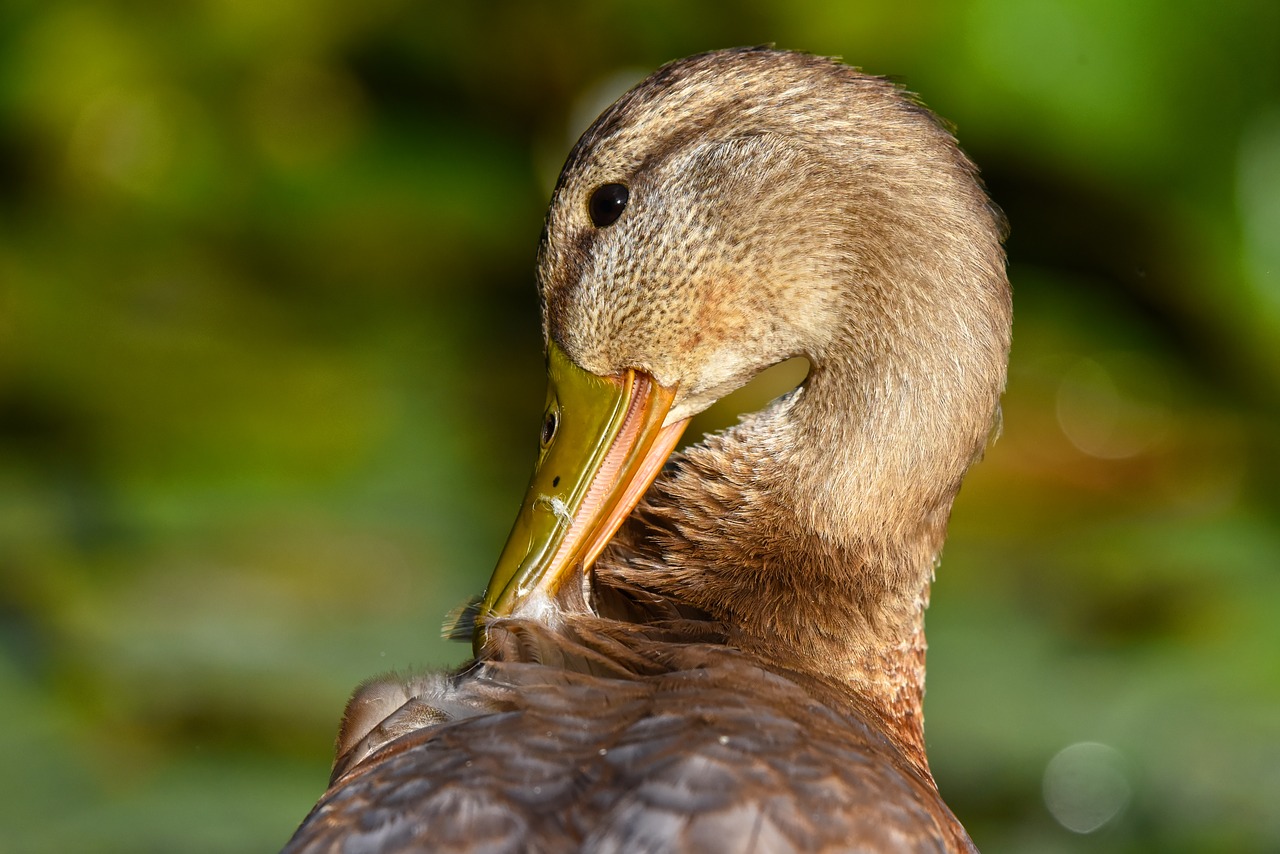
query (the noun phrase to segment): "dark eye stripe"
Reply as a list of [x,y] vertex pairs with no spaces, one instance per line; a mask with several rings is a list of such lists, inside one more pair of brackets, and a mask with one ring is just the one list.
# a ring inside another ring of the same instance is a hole
[[588,204],[588,209],[592,222],[598,227],[608,226],[617,220],[625,208],[629,198],[629,190],[625,185],[617,183],[609,183],[600,186],[591,194]]

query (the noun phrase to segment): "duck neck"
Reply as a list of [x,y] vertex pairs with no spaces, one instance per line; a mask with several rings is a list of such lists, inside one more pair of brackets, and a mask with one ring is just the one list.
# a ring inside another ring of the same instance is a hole
[[730,430],[685,451],[656,483],[622,537],[629,551],[641,559],[629,561],[628,579],[704,610],[731,628],[730,643],[775,664],[835,685],[856,704],[880,716],[904,753],[927,775],[922,729],[925,647],[923,616],[951,505],[962,475],[983,440],[969,436],[959,449],[937,373],[911,373],[928,378],[911,384],[891,362],[879,367],[849,364],[838,359],[818,360],[803,387]]
[[973,452],[957,457],[953,436],[939,436],[929,427],[940,420],[932,409],[944,396],[931,377],[910,384],[890,364],[870,373],[877,381],[856,383],[851,378],[868,376],[868,366],[830,360],[816,365],[804,387],[778,412],[771,430],[767,418],[740,437],[742,454],[753,443],[777,443],[772,477],[793,531],[804,532],[793,560],[803,579],[785,580],[801,592],[792,621],[803,658],[844,684],[880,714],[910,758],[925,770],[922,705],[925,677],[924,615],[953,500]]
[[[739,438],[739,453],[746,454],[751,444],[776,444],[769,478],[777,487],[782,529],[804,533],[791,560],[801,579],[765,575],[800,592],[788,621],[801,659],[847,686],[881,715],[909,757],[925,770],[922,706],[925,674],[924,614],[951,507],[965,464],[939,467],[939,457],[953,456],[928,445],[932,437],[920,431],[932,413],[915,411],[922,402],[938,399],[895,381],[890,372],[878,382],[853,385],[854,366],[830,362],[816,365],[806,385],[778,411],[772,430],[766,418]],[[775,626],[759,626],[764,638],[776,633]]]

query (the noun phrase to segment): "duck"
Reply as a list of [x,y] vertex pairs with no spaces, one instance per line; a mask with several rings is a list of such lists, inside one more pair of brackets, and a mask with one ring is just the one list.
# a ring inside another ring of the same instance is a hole
[[[358,688],[344,714],[330,786],[287,844],[285,852],[802,852],[968,852],[978,850],[934,783],[924,743],[925,612],[951,509],[966,471],[983,455],[998,421],[1011,337],[1011,296],[1003,248],[1006,222],[947,126],[901,86],[833,59],[763,46],[706,53],[666,64],[607,108],[572,148],[552,196],[536,261],[549,384],[534,475],[485,593],[457,621],[453,633],[471,639],[474,657],[454,671],[375,679]],[[809,373],[797,387],[729,428],[675,451],[689,419],[775,364],[806,358]]]

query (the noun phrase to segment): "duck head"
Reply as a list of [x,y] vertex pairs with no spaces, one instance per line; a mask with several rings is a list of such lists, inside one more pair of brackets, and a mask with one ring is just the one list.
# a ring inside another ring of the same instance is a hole
[[933,561],[960,477],[986,444],[1004,382],[1010,315],[999,212],[989,203],[972,166],[934,116],[894,85],[833,61],[803,54],[759,49],[711,53],[667,65],[621,98],[588,129],[569,156],[550,204],[537,267],[551,382],[539,461],[514,529],[478,611],[477,651],[488,620],[522,614],[550,618],[570,599],[581,604],[587,570],[663,466],[688,419],[781,360],[804,355],[812,366],[804,385],[703,455],[709,473],[737,465],[740,491],[764,524],[791,527],[835,544],[918,542],[903,565]]

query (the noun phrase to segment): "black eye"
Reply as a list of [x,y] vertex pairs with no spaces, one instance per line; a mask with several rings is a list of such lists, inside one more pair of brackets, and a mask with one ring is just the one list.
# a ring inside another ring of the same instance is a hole
[[589,213],[593,223],[598,227],[605,227],[616,221],[624,210],[629,198],[629,191],[626,186],[618,183],[609,183],[600,186],[592,194],[589,200]]
[[558,426],[558,410],[553,408],[546,413],[540,436],[540,441],[541,447],[545,449],[550,443],[554,437]]

